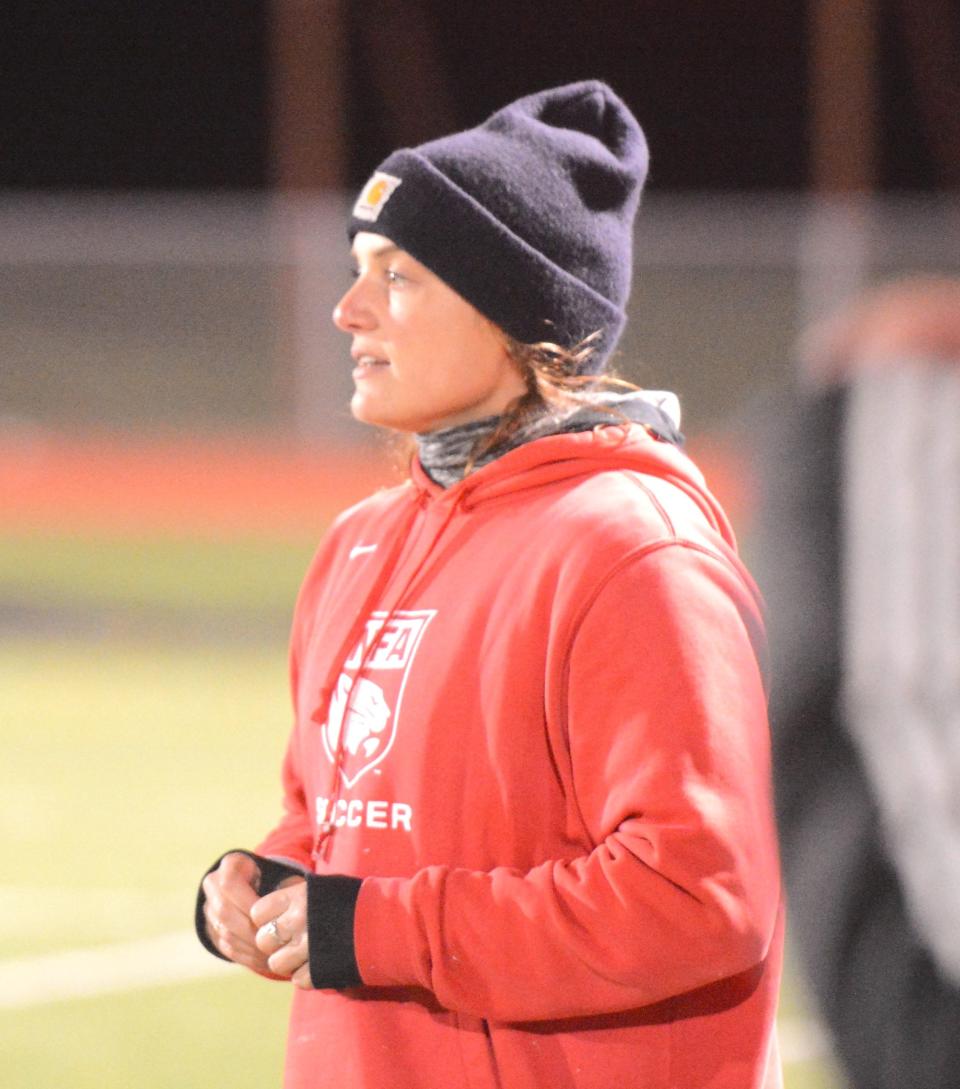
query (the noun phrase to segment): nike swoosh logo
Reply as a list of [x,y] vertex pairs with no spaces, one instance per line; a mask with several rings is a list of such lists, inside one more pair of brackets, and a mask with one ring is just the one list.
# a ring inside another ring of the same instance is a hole
[[362,545],[354,545],[351,549],[348,558],[352,560],[355,557],[376,551],[378,546],[375,542],[374,544]]

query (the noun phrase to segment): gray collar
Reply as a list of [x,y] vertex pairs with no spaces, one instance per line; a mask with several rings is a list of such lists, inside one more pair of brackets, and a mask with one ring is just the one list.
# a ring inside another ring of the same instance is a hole
[[[624,419],[645,425],[661,439],[679,445],[684,441],[679,429],[679,403],[675,395],[669,392],[640,390],[625,392],[609,391],[579,394],[575,403],[556,409],[547,409],[527,422],[513,434],[507,442],[487,451],[473,461],[472,468],[479,468],[518,446],[550,435],[586,431],[605,424],[623,423]],[[446,489],[463,478],[472,453],[493,433],[500,421],[500,416],[490,416],[458,426],[416,435],[419,461],[429,477]]]

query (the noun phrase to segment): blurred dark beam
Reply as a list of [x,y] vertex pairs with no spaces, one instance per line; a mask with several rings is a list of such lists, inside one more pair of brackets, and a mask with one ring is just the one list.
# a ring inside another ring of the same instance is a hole
[[878,19],[875,0],[811,0],[809,8],[811,55],[811,175],[814,189],[821,193],[866,193],[875,190],[877,176],[877,113],[878,91],[877,58]]
[[349,0],[272,0],[270,7],[271,128],[271,180],[279,196],[276,221],[285,254],[277,271],[277,328],[273,371],[279,396],[289,407],[289,422],[302,441],[325,438],[324,405],[340,396],[337,370],[342,354],[330,345],[329,292],[331,272],[324,262],[335,259],[346,261],[346,235],[341,228],[335,239],[326,237],[337,217],[330,218],[331,204],[347,186],[349,168],[345,113],[349,56],[346,16]]
[[458,128],[457,114],[442,63],[434,28],[423,6],[410,0],[379,0],[376,6],[376,17],[372,19],[365,5],[359,5],[354,11],[354,29],[363,50],[365,70],[379,109],[383,127],[392,148],[415,145]]
[[960,39],[960,22],[954,0],[900,0],[899,9],[907,45],[907,52],[926,133],[945,187],[960,188]]
[[271,0],[270,31],[272,115],[271,132],[272,181],[283,192],[345,187],[348,169],[344,113],[344,105],[348,56],[345,14],[347,0]]

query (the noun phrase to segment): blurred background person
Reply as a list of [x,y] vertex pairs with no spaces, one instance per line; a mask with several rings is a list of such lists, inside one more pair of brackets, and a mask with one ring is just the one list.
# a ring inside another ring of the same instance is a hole
[[805,375],[793,393],[774,403],[761,446],[766,475],[758,510],[757,570],[768,601],[775,678],[771,703],[778,810],[793,940],[854,1089],[919,1086],[929,1089],[960,1085],[960,690],[960,280],[920,277],[887,284],[864,295],[806,333],[799,346]]

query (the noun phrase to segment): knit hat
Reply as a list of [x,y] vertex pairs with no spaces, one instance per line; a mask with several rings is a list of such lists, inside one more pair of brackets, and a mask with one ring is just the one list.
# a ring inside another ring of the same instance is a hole
[[630,109],[601,81],[584,81],[528,95],[499,110],[480,126],[391,154],[366,183],[351,213],[349,237],[362,230],[381,234],[412,255],[502,329],[521,342],[553,342],[570,349],[592,333],[600,334],[581,370],[592,374],[601,371],[623,329],[631,279],[633,222],[648,164],[646,140]]

